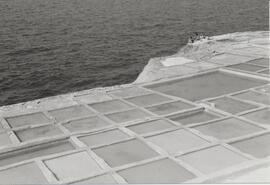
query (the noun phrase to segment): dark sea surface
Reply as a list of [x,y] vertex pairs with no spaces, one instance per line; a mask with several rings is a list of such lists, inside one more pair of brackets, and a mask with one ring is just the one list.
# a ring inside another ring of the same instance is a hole
[[269,30],[268,17],[268,0],[262,0],[0,0],[0,106],[74,91],[133,82],[151,57],[155,57],[174,54],[187,43],[188,36],[194,32],[203,32],[208,35],[215,35],[233,32],[246,31]]

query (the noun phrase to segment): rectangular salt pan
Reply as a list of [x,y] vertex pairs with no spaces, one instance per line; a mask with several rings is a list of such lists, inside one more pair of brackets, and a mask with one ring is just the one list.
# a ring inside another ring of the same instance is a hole
[[169,159],[163,159],[161,160],[152,162],[142,165],[137,166],[117,172],[126,179],[128,183],[134,183],[138,184],[142,183],[147,184],[145,183],[154,184],[161,184],[159,183],[170,184],[181,183],[193,178],[196,176],[189,171],[175,162]]
[[102,158],[112,167],[120,166],[126,164],[132,163],[147,159],[152,158],[157,156],[157,153],[149,147],[140,141],[134,139],[134,140],[127,141],[102,147],[94,149],[93,150],[96,154]]
[[202,133],[206,135],[209,135],[219,139],[229,139],[246,135],[258,132],[263,131],[263,129],[254,125],[235,118],[231,118],[227,119],[210,123],[202,125],[193,128],[195,129]]
[[259,66],[252,65],[243,63],[241,63],[239,64],[232,65],[227,67],[240,70],[251,72],[255,72],[263,69],[267,69],[266,68]]
[[6,118],[6,120],[12,128],[24,126],[31,125],[43,124],[51,122],[50,121],[50,119],[49,119],[45,116],[46,115],[40,112],[35,113],[27,114],[11,117]]
[[78,178],[76,179],[88,177],[91,173],[97,173],[101,171],[100,167],[94,159],[86,152],[78,152],[80,153],[75,153],[62,156],[44,161],[46,165],[55,175],[58,180],[66,180],[73,179]]
[[51,137],[63,134],[63,133],[59,128],[52,125],[47,125],[49,126],[44,126],[33,128],[25,129],[17,131],[15,131],[16,136],[23,142],[25,141],[32,140],[40,138],[49,137]]
[[169,117],[169,119],[170,119],[183,125],[186,125],[198,123],[210,121],[216,119],[220,117],[218,116],[205,111],[197,111],[199,112],[194,112],[181,114],[177,114]]
[[216,97],[222,95],[239,91],[258,86],[266,84],[268,82],[252,78],[243,77],[227,73],[216,71],[217,72],[212,72],[183,79],[166,82],[151,85],[147,86],[147,88],[164,93],[170,95],[183,98],[192,101],[196,101],[208,98]]
[[107,101],[93,104],[89,104],[89,106],[90,106],[94,109],[101,113],[106,113],[119,111],[123,111],[131,108],[131,106],[119,100],[110,100],[112,101]]
[[149,94],[147,95],[139,96],[127,99],[126,100],[138,106],[140,106],[144,107],[149,106],[156,104],[162,103],[168,101],[172,100],[168,98],[167,97],[156,94]]
[[107,122],[100,118],[96,116],[92,117],[82,119],[74,120],[64,124],[62,125],[66,128],[71,132],[85,131],[97,129],[101,129],[102,128],[110,125],[111,124]]
[[232,114],[236,114],[245,111],[257,108],[257,106],[255,105],[244,102],[230,98],[226,97],[222,97],[214,100],[209,101],[214,104],[215,108],[222,110],[226,112],[228,112]]
[[243,152],[251,155],[258,158],[262,158],[266,157],[270,155],[270,133],[262,135],[255,137],[232,143],[230,144],[233,146],[237,148]]
[[237,165],[246,161],[248,160],[244,157],[236,153],[221,146],[216,146],[209,148],[190,153],[180,156],[179,159],[197,169],[203,173],[208,174],[213,172],[217,172],[218,170],[222,170],[228,167],[235,165]]
[[111,143],[118,141],[120,141],[128,138],[129,136],[124,133],[121,131],[117,129],[113,129],[115,130],[111,130],[95,134],[79,137],[79,141],[80,140],[86,144],[86,145],[90,146],[106,144]]
[[163,115],[170,114],[176,112],[185,110],[190,109],[196,107],[192,105],[181,101],[177,101],[177,102],[166,103],[150,107],[149,107],[146,109],[158,115]]
[[208,142],[190,132],[183,129],[178,130],[164,133],[146,138],[147,141],[151,142],[165,150],[169,153],[174,153],[183,152],[199,147],[205,146],[209,144]]
[[132,121],[143,119],[148,117],[151,116],[151,115],[146,112],[143,111],[138,109],[134,109],[132,110],[125,111],[123,112],[119,112],[105,115],[108,117],[108,118],[117,123],[122,123]]
[[269,108],[265,108],[267,109],[264,109],[248,113],[242,116],[257,123],[261,124],[270,125],[270,110]]
[[72,119],[78,118],[80,117],[84,117],[93,115],[93,112],[88,109],[85,107],[81,105],[77,105],[79,106],[72,106],[59,109],[48,111],[50,115],[54,117],[58,122],[65,121]]
[[155,121],[151,121],[143,123],[132,125],[128,126],[127,128],[138,134],[143,134],[158,131],[164,130],[176,127],[176,126],[169,122],[164,120],[153,120]]
[[4,154],[0,155],[0,167],[3,166],[19,162],[26,160],[32,159],[34,158],[48,155],[62,152],[74,149],[74,147],[67,141],[63,140],[63,141],[56,142],[44,144],[40,144],[40,145],[34,147],[30,147],[26,149],[17,150],[13,152],[6,153],[4,156]]
[[48,182],[44,176],[41,171],[35,163],[28,163],[22,165],[10,168],[3,170],[0,171],[0,183],[3,184],[47,184]]

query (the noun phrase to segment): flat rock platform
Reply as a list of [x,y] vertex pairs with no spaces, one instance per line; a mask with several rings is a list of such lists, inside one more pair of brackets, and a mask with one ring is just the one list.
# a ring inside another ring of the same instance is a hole
[[270,182],[270,111],[269,46],[269,31],[259,31],[256,32],[235,33],[211,37],[188,44],[176,54],[172,56],[151,59],[135,82],[131,84],[102,88],[98,88],[0,107],[0,184],[70,184],[74,185],[94,183],[216,183],[249,183]]

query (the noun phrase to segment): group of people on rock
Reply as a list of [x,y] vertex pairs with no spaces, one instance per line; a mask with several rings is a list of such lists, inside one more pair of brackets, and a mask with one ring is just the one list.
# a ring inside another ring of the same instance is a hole
[[206,36],[201,33],[195,32],[194,35],[190,36],[189,41],[189,43],[195,43],[193,42],[200,40],[205,39],[208,37]]

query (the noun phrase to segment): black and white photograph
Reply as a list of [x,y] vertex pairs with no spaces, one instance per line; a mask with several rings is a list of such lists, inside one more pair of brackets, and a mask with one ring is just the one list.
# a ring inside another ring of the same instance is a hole
[[269,65],[270,49],[269,26],[269,11],[270,5],[268,0],[0,0],[0,185],[37,185],[140,184],[270,184],[270,86]]

